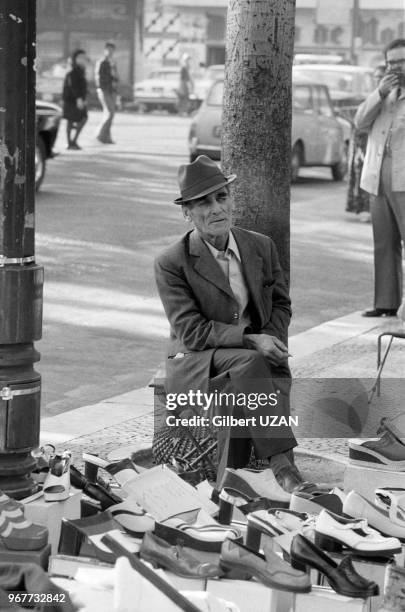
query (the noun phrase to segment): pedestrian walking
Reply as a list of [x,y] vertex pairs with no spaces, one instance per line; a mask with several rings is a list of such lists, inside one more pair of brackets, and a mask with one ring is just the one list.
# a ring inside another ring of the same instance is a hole
[[369,135],[360,186],[372,196],[371,205],[371,213],[374,241],[374,265],[375,283],[374,308],[364,312],[363,316],[372,317],[395,316],[402,299],[402,249],[401,240],[405,241],[405,39],[395,39],[385,48],[386,73],[377,87],[360,106],[356,114],[355,121],[357,129],[367,131]]
[[116,109],[117,85],[119,80],[117,68],[116,64],[114,60],[114,55],[116,48],[115,44],[111,42],[105,43],[104,56],[97,62],[95,70],[95,79],[97,90],[97,94],[103,110],[103,114],[102,121],[97,131],[96,138],[101,142],[105,144],[114,144],[111,135],[111,128]]
[[188,54],[184,54],[181,59],[180,80],[178,89],[176,91],[178,98],[178,110],[179,114],[183,115],[188,115],[189,111],[189,105],[190,95],[193,89],[193,83],[190,72],[190,67],[191,59]]
[[71,60],[71,68],[65,76],[63,87],[63,116],[67,121],[66,131],[67,135],[67,148],[71,150],[80,150],[81,148],[78,144],[78,138],[82,130],[88,119],[86,100],[88,89],[85,71],[87,60],[86,52],[81,49],[77,49],[72,53]]
[[[363,167],[367,144],[367,131],[358,130],[353,126],[350,145],[348,187],[346,205],[346,211],[355,213],[359,215],[361,221],[370,222],[370,197],[368,193],[361,189],[360,184],[361,175]],[[380,64],[374,69],[373,79],[376,88],[385,73],[385,64]]]

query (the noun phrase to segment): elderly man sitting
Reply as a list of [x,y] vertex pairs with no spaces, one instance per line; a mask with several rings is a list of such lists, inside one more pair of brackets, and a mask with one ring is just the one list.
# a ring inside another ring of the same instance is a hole
[[[192,163],[180,166],[178,176],[181,196],[173,202],[182,207],[184,217],[193,227],[178,241],[158,256],[154,264],[157,286],[171,329],[166,371],[166,392],[176,394],[193,390],[202,394],[215,388],[249,395],[253,389],[269,397],[283,397],[277,405],[262,407],[257,414],[269,414],[287,417],[285,426],[273,428],[248,418],[255,413],[246,406],[234,405],[231,411],[233,415],[246,416],[246,428],[220,428],[218,433],[223,464],[234,468],[243,468],[248,464],[252,443],[257,458],[269,459],[271,469],[282,488],[289,493],[303,481],[294,463],[292,450],[297,444],[288,423],[290,371],[288,365],[287,332],[291,314],[289,296],[274,242],[264,235],[232,226],[233,199],[229,187],[237,176],[225,177],[213,160],[201,155]],[[191,415],[190,405],[179,414]]]

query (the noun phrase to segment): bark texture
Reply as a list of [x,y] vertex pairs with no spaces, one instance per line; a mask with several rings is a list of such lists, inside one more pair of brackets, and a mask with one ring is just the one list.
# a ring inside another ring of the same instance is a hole
[[289,278],[291,122],[291,80],[294,39],[295,0],[229,0],[227,30],[227,52],[224,100],[222,150],[222,164],[226,173],[237,173],[238,179],[234,184],[236,225],[271,236],[277,245],[282,267]]

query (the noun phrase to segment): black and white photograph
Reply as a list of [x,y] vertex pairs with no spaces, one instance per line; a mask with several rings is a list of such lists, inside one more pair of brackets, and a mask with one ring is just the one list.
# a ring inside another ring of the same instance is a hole
[[403,263],[405,236],[405,0],[0,0],[0,612],[317,612],[405,612],[405,308]]

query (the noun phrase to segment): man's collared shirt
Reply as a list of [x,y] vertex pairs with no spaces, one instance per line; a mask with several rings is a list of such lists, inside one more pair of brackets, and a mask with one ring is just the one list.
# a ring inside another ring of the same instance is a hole
[[228,245],[225,251],[220,251],[204,240],[210,251],[228,280],[231,288],[239,307],[239,322],[248,325],[250,324],[250,319],[247,310],[249,299],[249,291],[243,275],[242,263],[238,247],[231,230],[229,233]]

